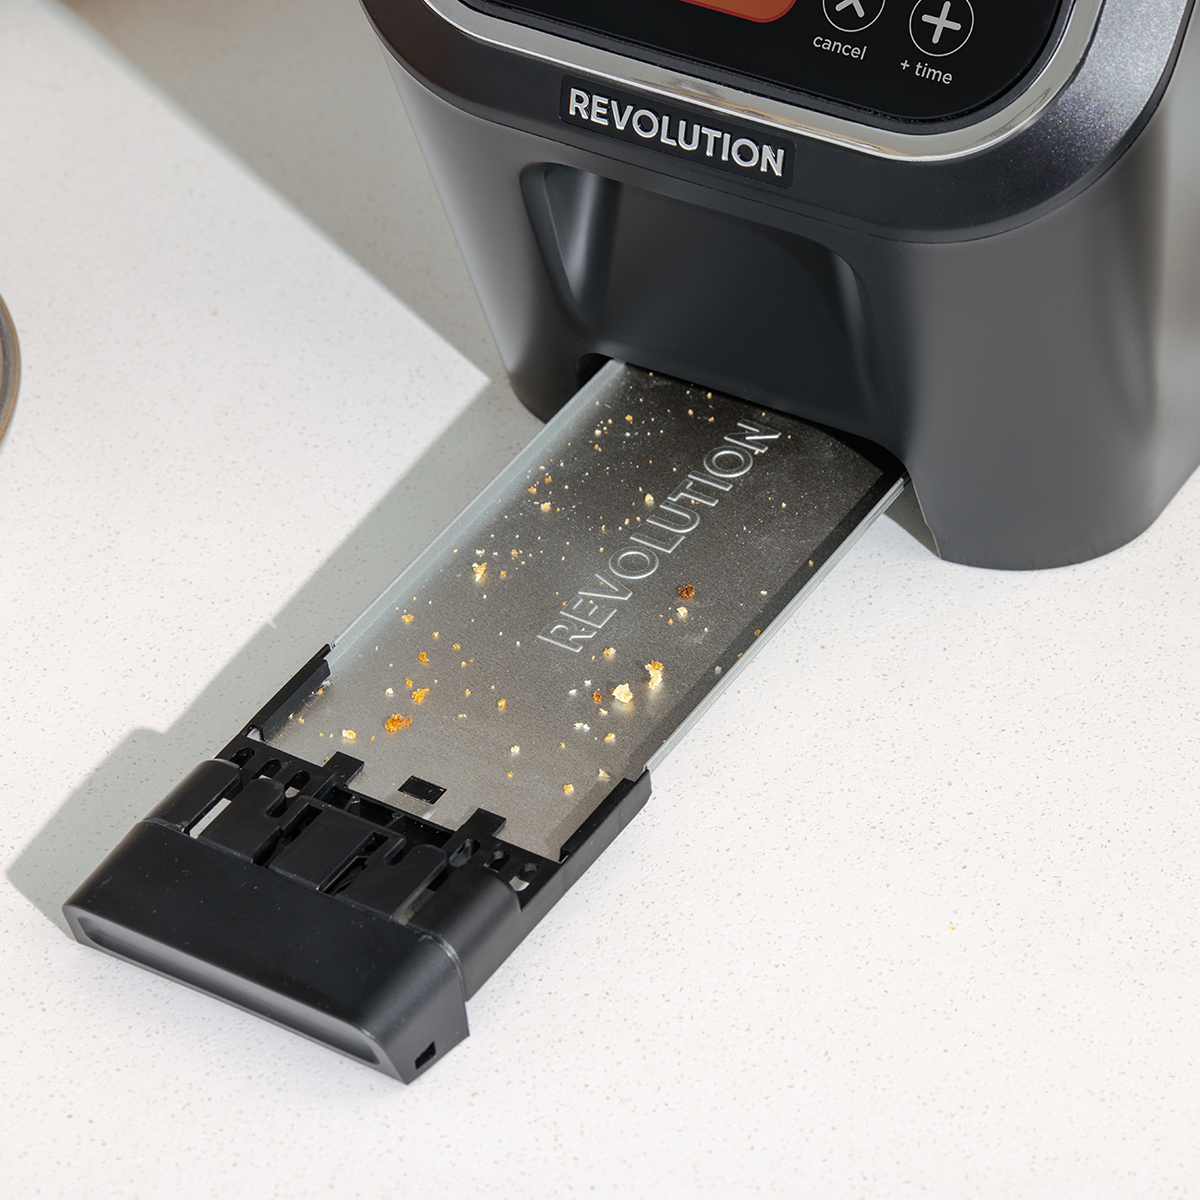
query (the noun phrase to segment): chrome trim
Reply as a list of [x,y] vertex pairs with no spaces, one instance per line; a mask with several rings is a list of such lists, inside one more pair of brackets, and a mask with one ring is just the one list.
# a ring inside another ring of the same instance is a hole
[[1104,0],[1075,0],[1054,51],[1037,74],[1009,104],[974,124],[947,131],[923,134],[881,129],[703,80],[476,11],[459,0],[423,0],[430,9],[461,32],[478,41],[617,84],[758,123],[788,133],[851,148],[877,157],[914,162],[935,162],[959,158],[992,147],[1032,124],[1067,84],[1082,61],[1093,36]]

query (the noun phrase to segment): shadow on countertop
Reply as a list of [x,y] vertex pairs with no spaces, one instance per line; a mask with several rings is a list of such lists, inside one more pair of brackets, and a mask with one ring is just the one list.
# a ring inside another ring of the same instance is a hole
[[344,628],[475,496],[480,480],[492,478],[527,441],[539,424],[515,404],[505,384],[490,384],[452,423],[280,611],[274,622],[259,629],[165,733],[143,728],[132,730],[88,777],[81,782],[11,863],[6,877],[38,910],[67,933],[61,905],[121,839],[196,763],[215,754],[243,724],[314,652]]

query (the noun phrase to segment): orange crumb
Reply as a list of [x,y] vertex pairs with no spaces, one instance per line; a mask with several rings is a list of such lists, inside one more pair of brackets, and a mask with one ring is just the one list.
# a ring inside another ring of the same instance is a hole
[[418,704],[422,703],[423,701],[429,693],[430,689],[428,688],[423,688],[412,691],[412,700]]
[[394,714],[385,721],[385,729],[390,733],[394,733],[401,729],[406,728],[411,725],[412,719],[410,716],[406,716],[399,714]]

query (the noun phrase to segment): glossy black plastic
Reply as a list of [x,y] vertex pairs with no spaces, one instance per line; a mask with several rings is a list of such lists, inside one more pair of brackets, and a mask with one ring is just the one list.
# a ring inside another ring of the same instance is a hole
[[775,20],[750,20],[721,9],[721,0],[709,6],[677,0],[523,0],[509,4],[470,0],[472,7],[601,45],[626,44],[627,53],[657,53],[688,60],[705,72],[713,70],[779,86],[800,99],[818,97],[899,120],[916,121],[945,120],[977,109],[1019,84],[1045,47],[1061,7],[1061,0],[949,0],[808,0],[749,8],[787,9]]
[[[253,723],[214,759],[200,764],[132,830],[63,907],[77,940],[254,1013],[405,1082],[416,1079],[468,1034],[466,1002],[641,808],[650,794],[650,777],[620,782],[552,862],[499,839],[505,820],[481,808],[453,831],[353,791],[348,784],[362,763],[342,753],[319,765],[291,758],[259,740]],[[269,725],[284,705],[306,697],[328,647],[290,682],[254,720]]]

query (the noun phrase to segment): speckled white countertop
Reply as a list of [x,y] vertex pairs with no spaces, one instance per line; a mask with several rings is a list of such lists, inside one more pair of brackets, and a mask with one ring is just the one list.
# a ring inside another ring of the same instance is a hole
[[[470,1005],[472,1037],[409,1089],[250,1016],[72,943],[58,911],[62,900],[136,819],[352,616],[532,433],[532,417],[392,294],[396,292],[491,373],[482,345],[454,325],[461,268],[447,242],[428,251],[446,274],[361,269],[385,229],[343,235],[311,205],[304,219],[231,154],[219,120],[179,89],[166,99],[106,38],[51,0],[6,0],[0,9],[0,286],[23,339],[24,388],[0,458],[0,838],[5,864],[0,886],[0,1172],[6,1196],[462,1196],[1167,1197],[1200,1193],[1200,480],[1194,478],[1145,537],[1096,563],[1035,574],[997,574],[944,565],[883,520],[657,774],[651,804]],[[111,3],[79,7],[149,74],[169,16],[186,8]],[[294,200],[302,193],[284,160],[233,147]],[[288,37],[317,36],[328,0],[306,0]]]

